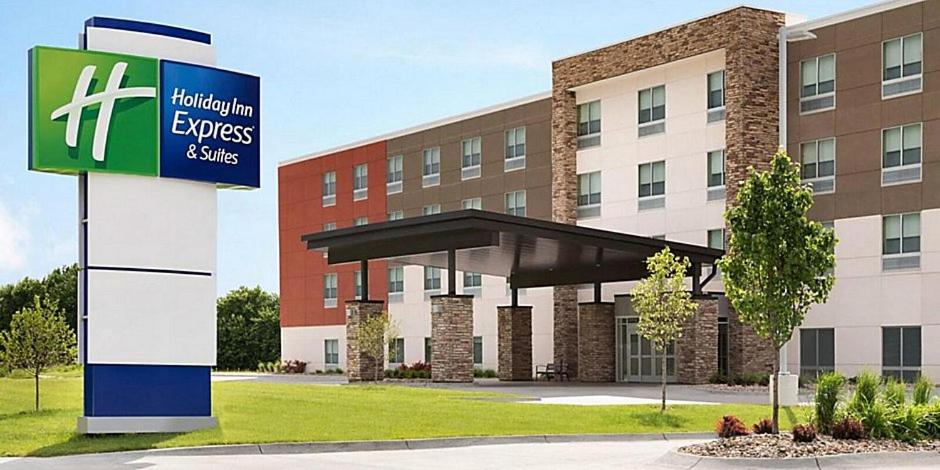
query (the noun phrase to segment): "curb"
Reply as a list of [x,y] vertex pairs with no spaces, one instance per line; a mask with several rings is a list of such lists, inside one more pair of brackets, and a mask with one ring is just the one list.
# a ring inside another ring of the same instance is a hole
[[921,463],[927,465],[940,466],[940,453],[929,451],[897,452],[873,452],[850,454],[842,454],[813,457],[789,458],[778,459],[770,458],[730,458],[703,456],[680,453],[676,450],[672,450],[665,455],[656,460],[657,464],[673,467],[698,470],[734,468],[788,469],[807,468],[823,469],[828,468],[874,467],[893,468],[900,466],[909,466],[913,463]]
[[540,443],[544,444],[582,442],[627,442],[685,440],[707,439],[713,437],[713,433],[650,433],[648,434],[577,434],[555,435],[524,435],[414,439],[367,441],[353,441],[286,443],[218,445],[116,452],[123,454],[157,454],[169,456],[255,455],[310,454],[321,453],[416,450],[464,447],[473,446]]

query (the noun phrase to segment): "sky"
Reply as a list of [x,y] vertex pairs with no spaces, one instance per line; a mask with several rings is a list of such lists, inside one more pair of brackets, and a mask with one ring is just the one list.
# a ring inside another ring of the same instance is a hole
[[[218,67],[259,75],[262,80],[262,188],[255,191],[219,191],[218,292],[222,294],[243,284],[278,291],[277,200],[277,163],[339,145],[551,89],[551,60],[621,41],[737,5],[736,0],[582,1],[279,1],[36,1],[0,0],[0,285],[27,277],[41,277],[55,267],[77,262],[77,183],[75,177],[27,171],[27,50],[36,45],[75,47],[85,19],[97,15],[168,24],[211,33],[217,50]],[[812,19],[866,5],[866,0],[757,1],[747,4],[800,14]]]

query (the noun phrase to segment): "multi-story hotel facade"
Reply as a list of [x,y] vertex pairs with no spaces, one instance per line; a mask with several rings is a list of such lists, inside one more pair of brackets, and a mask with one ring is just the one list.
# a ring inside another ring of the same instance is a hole
[[[930,285],[940,285],[940,191],[940,148],[940,0],[894,0],[812,21],[765,9],[739,7],[553,62],[552,91],[283,162],[279,168],[282,358],[308,361],[309,370],[345,366],[346,339],[344,302],[359,295],[358,265],[328,265],[320,251],[308,251],[300,236],[324,230],[470,208],[523,216],[716,248],[725,247],[724,213],[751,166],[764,169],[778,146],[784,145],[816,192],[811,217],[835,228],[838,239],[835,289],[826,304],[814,307],[786,350],[788,369],[806,374],[835,369],[852,376],[864,368],[908,378],[919,373],[940,376],[940,347],[927,340],[940,330],[940,297]],[[387,360],[392,365],[430,360],[431,296],[446,291],[447,276],[442,268],[390,264],[372,263],[368,297],[383,301],[402,332]],[[720,279],[706,285],[719,306],[702,361],[689,361],[696,351],[667,350],[667,374],[677,381],[700,381],[710,375],[769,370],[773,351],[741,323],[722,295]],[[520,291],[519,303],[532,306],[532,364],[565,362],[576,377],[578,369],[578,304],[595,298],[593,285],[533,288]],[[611,348],[617,382],[659,380],[657,353],[637,334],[629,297],[632,282],[603,283],[600,300],[613,303],[615,347]],[[473,362],[477,367],[495,369],[499,366],[497,306],[510,303],[506,279],[458,272],[458,292],[473,295]]]

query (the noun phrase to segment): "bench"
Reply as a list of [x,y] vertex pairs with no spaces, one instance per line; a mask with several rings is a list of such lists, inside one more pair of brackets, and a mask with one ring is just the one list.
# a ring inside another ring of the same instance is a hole
[[562,360],[558,364],[550,363],[536,367],[536,380],[543,376],[547,380],[569,380],[566,364]]

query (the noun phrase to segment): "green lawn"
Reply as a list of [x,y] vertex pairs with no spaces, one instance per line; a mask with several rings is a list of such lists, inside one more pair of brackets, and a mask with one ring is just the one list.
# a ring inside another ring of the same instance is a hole
[[[395,386],[329,386],[270,384],[232,381],[212,384],[214,413],[220,420],[219,428],[182,434],[85,436],[75,435],[76,418],[81,414],[81,379],[72,371],[42,380],[42,412],[33,412],[33,381],[26,378],[0,378],[0,456],[36,455],[40,456],[167,447],[245,443],[399,439],[462,436],[597,433],[633,433],[711,431],[721,414],[733,413],[749,423],[769,415],[770,407],[753,405],[693,406],[672,406],[665,416],[660,414],[657,406],[591,406],[537,405],[487,400],[502,395]],[[784,427],[789,427],[794,419],[804,421],[809,410],[797,409],[783,411]]]

